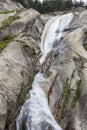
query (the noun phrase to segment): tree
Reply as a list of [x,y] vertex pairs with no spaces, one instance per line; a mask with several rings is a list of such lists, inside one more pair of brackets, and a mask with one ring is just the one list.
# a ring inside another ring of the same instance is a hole
[[26,0],[12,0],[20,3],[26,8],[28,8],[28,5]]
[[44,0],[42,4],[41,4],[39,0],[34,0],[36,1],[30,0],[13,0],[19,2],[25,7],[29,8],[33,8],[43,14],[46,13],[48,13],[56,11],[61,11],[68,10],[72,9],[73,5],[75,7],[80,7],[84,5],[84,4],[81,0],[79,4],[76,0],[73,4],[72,0]]

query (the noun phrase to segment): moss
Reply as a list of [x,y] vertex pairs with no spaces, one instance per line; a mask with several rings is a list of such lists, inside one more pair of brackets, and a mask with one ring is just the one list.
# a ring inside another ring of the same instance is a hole
[[34,76],[37,72],[38,74],[38,70],[36,69],[34,71],[33,69]]
[[30,75],[32,76],[29,76],[29,82],[31,85],[34,79],[34,75]]
[[24,103],[26,96],[26,92],[21,92],[18,99],[19,99],[18,102],[19,105],[22,105]]
[[83,46],[86,51],[87,49],[87,44],[84,44]]
[[[69,85],[69,80],[67,77],[65,84],[63,88],[63,92],[61,97],[58,103],[58,109],[60,110],[57,110],[61,112],[61,119],[63,119],[64,115],[68,118],[66,119],[71,119],[72,115],[73,115],[73,111],[75,107],[77,102],[78,102],[81,95],[81,80],[78,80],[76,83],[75,97],[74,95],[72,98],[71,106],[68,111],[68,107],[69,101],[72,95],[71,96],[72,89],[70,89],[71,82],[70,80],[70,84]],[[71,80],[72,80],[72,79],[74,76],[75,70],[73,70],[73,72],[71,76]]]
[[37,72],[38,74],[38,70],[36,68],[34,71],[33,69],[33,74],[29,76],[29,84],[33,84],[32,83],[36,74]]
[[13,40],[13,37],[9,36],[7,36],[3,39],[4,40],[0,42],[0,52],[6,47],[9,42]]
[[81,82],[83,81],[79,80],[77,82],[77,87],[75,95],[76,95],[76,99],[79,100],[81,93]]
[[3,21],[1,29],[2,29],[8,26],[14,21],[20,18],[19,17],[18,15],[13,15],[15,16],[9,16],[9,18],[8,18]]
[[68,77],[66,80],[65,86],[64,84],[62,96],[61,99],[63,100],[59,102],[59,107],[63,110],[66,108],[70,98],[71,93],[70,84],[68,82]]
[[15,11],[1,11],[0,14],[7,14]]
[[8,35],[4,37],[3,41],[10,41],[14,38],[13,37]]
[[71,92],[70,88],[70,84],[68,83],[68,79],[67,79],[65,84],[62,96],[63,100],[64,98],[63,104],[63,108],[66,108],[70,98]]
[[75,97],[74,95],[72,103],[71,108],[68,114],[69,119],[72,117],[74,108],[75,108],[77,102],[78,102],[81,95],[81,80],[78,80],[76,84],[77,84],[77,87],[75,93]]
[[73,97],[72,108],[73,110],[75,108],[76,104],[78,101],[80,97],[81,93],[81,80],[78,80],[76,84],[77,84],[77,87],[75,92],[75,96]]

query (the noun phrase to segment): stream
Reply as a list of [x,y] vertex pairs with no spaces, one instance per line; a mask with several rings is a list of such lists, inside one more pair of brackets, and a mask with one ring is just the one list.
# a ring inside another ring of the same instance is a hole
[[[44,75],[45,71],[44,73],[38,72],[35,77],[34,81],[33,82],[31,91],[29,91],[30,98],[26,100],[24,104],[21,109],[20,113],[17,118],[16,120],[16,124],[17,130],[62,130],[62,129],[56,121],[51,112],[49,107],[48,102],[47,96],[43,88],[41,87],[43,83],[47,81],[48,80]],[[43,33],[41,37],[41,51],[42,55],[40,59],[40,63],[42,67],[44,63],[45,64],[46,64],[48,60],[51,56],[51,53],[55,54],[56,50],[57,50],[58,53],[62,53],[62,48],[60,44],[59,44],[62,38],[68,33],[68,29],[71,22],[73,18],[73,14],[71,13],[66,14],[61,16],[56,16],[52,18],[48,21],[47,22],[43,31]],[[50,67],[50,62],[48,62],[48,63]]]

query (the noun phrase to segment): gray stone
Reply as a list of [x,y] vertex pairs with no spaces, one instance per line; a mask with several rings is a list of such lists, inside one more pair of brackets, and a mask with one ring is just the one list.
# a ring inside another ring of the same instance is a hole
[[19,10],[23,8],[23,7],[20,3],[9,0],[3,0],[5,1],[1,0],[0,1],[0,11],[8,11]]

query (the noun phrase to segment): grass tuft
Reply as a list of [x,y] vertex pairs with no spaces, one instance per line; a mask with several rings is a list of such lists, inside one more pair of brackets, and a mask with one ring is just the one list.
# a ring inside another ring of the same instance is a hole
[[0,14],[7,14],[15,11],[1,11]]
[[2,29],[8,26],[14,21],[20,18],[19,17],[18,15],[13,15],[15,16],[9,16],[9,18],[5,19],[2,24],[2,28],[1,26]]
[[9,42],[13,40],[13,37],[9,36],[7,36],[3,39],[4,40],[0,42],[0,54],[2,50],[6,47]]
[[72,109],[74,109],[76,105],[76,104],[79,100],[81,95],[81,82],[83,81],[79,80],[78,80],[76,84],[77,84],[77,87],[75,92],[75,96],[73,98]]

